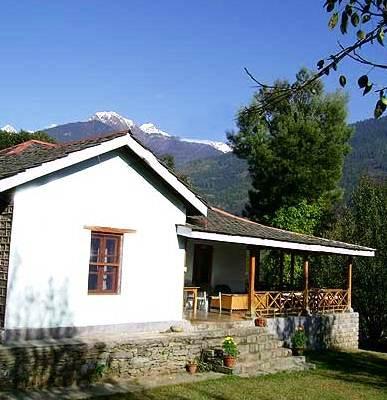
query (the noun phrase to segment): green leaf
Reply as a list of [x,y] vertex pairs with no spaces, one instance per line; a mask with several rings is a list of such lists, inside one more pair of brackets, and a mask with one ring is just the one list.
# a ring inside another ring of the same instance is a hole
[[329,12],[333,11],[333,10],[335,6],[335,2],[334,1],[330,1],[328,2],[327,3],[327,12]]
[[352,6],[348,4],[347,6],[346,4],[345,11],[350,17],[352,14]]
[[387,97],[383,96],[380,100],[386,107],[387,105]]
[[359,24],[360,20],[360,17],[359,16],[356,12],[351,15],[351,22],[354,27],[355,27]]
[[339,19],[339,15],[338,12],[334,12],[331,17],[328,24],[328,26],[332,31],[336,26],[337,24]]
[[317,66],[319,70],[323,68],[324,64],[324,60],[322,59],[317,62]]
[[358,80],[358,84],[360,88],[365,88],[368,84],[368,76],[366,75],[361,76]]
[[364,31],[360,30],[358,31],[357,32],[357,36],[358,40],[362,40],[365,39],[366,35]]
[[340,29],[342,34],[346,34],[347,33],[348,21],[348,14],[344,11],[342,14],[341,18]]
[[377,40],[383,47],[384,45],[384,41],[383,43],[384,37],[384,32],[383,28],[380,28],[377,34]]
[[374,111],[374,117],[377,118],[378,118],[383,114],[387,107],[386,105],[382,100],[378,100],[378,102],[376,104]]
[[363,92],[363,96],[369,93],[371,90],[373,86],[373,84],[368,83],[366,87],[365,87]]
[[345,76],[343,75],[342,74],[339,78],[339,82],[342,87],[344,88],[346,84],[347,81]]

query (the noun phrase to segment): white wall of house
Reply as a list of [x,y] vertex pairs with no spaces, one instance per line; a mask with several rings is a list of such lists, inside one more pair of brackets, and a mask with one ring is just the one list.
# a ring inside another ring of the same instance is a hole
[[[213,246],[212,271],[211,285],[213,289],[217,285],[228,285],[234,293],[246,293],[245,282],[248,277],[247,273],[246,258],[246,245],[230,244],[225,244],[213,242],[207,242],[205,243]],[[185,275],[184,277],[186,283],[192,282],[194,253],[194,241],[188,239],[186,247]]]
[[[184,245],[178,240],[175,224],[185,224],[185,208],[181,201],[169,193],[158,180],[143,172],[138,161],[116,153],[110,153],[52,176],[18,188],[14,196],[14,216],[12,232],[5,329],[68,326],[88,326],[178,320],[182,320],[182,292],[184,276]],[[91,232],[84,226],[97,226],[134,229],[136,233],[126,233],[123,240],[122,269],[119,294],[88,295],[88,279],[90,240]]]

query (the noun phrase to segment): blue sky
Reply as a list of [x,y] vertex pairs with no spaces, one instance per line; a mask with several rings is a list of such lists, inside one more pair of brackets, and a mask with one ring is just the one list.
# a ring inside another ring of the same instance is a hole
[[[323,1],[297,0],[151,0],[40,0],[2,0],[0,4],[2,23],[0,30],[1,61],[0,66],[0,126],[10,122],[18,128],[37,129],[50,125],[86,119],[96,111],[115,111],[140,123],[152,121],[165,131],[181,136],[225,140],[225,130],[233,128],[235,114],[238,108],[249,101],[253,91],[252,83],[243,72],[245,65],[261,80],[270,82],[279,77],[292,79],[301,66],[314,67],[316,60],[335,51],[338,32],[328,32],[327,25],[328,17],[322,7]],[[350,121],[371,117],[372,103],[358,95],[358,91],[350,86]],[[335,91],[338,76],[326,80],[327,88]]]

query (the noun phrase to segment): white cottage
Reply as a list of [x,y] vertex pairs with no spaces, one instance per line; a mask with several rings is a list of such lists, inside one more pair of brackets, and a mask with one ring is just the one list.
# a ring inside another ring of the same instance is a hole
[[210,207],[183,183],[149,151],[126,132],[65,144],[56,145],[33,141],[0,151],[0,326],[6,337],[24,336],[33,337],[47,333],[58,335],[118,330],[153,330],[184,322],[183,309],[183,292],[198,288],[217,295],[211,301],[216,312],[237,310],[269,316],[303,309],[348,310],[351,306],[350,274],[347,288],[329,292],[308,287],[308,262],[304,263],[306,277],[304,290],[259,291],[259,250],[277,248],[293,254],[317,253],[374,256],[374,249],[297,234],[263,226]]

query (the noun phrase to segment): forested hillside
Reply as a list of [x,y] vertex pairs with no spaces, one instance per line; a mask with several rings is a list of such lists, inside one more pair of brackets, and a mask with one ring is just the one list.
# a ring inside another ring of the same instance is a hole
[[248,190],[250,186],[250,180],[246,162],[238,158],[232,153],[228,153],[219,156],[195,161],[185,164],[179,171],[190,178],[192,184],[197,190],[210,204],[218,206],[231,212],[240,213],[246,201]]
[[[187,163],[179,169],[181,173],[189,176],[193,185],[210,203],[235,213],[241,213],[247,198],[247,193],[250,186],[250,181],[246,162],[237,158],[234,154],[228,153],[216,157],[199,160]],[[345,193],[345,197],[348,198],[359,178],[366,174],[385,180],[387,179],[387,116],[378,120],[372,119],[354,123],[355,132],[351,140],[352,150],[346,158],[342,183]]]
[[355,129],[355,133],[351,141],[352,149],[351,153],[347,156],[345,164],[343,180],[343,186],[346,191],[347,198],[360,177],[366,174],[384,180],[387,178],[387,116],[378,120],[374,119],[365,120],[354,124]]

